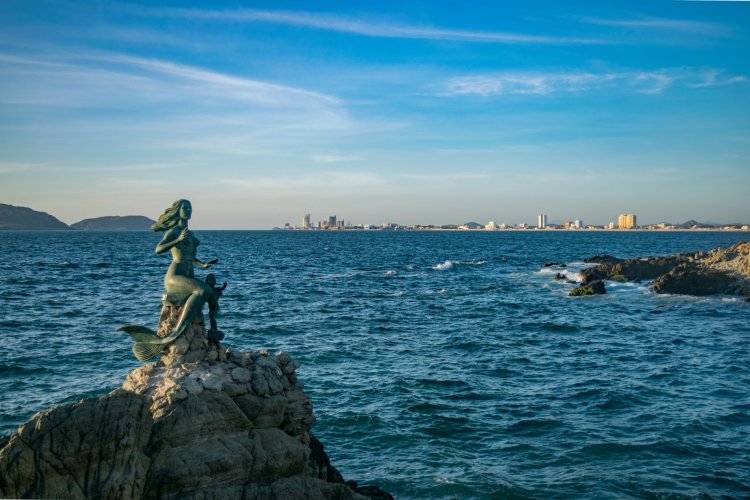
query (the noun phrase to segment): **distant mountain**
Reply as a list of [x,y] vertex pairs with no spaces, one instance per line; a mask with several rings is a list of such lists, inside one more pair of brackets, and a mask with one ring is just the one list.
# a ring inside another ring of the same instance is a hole
[[701,223],[694,220],[690,220],[680,224],[676,224],[675,227],[680,228],[688,229],[693,228],[711,228],[716,226],[712,224]]
[[86,219],[75,223],[70,226],[73,229],[88,231],[144,231],[149,230],[151,226],[155,221],[144,216],[134,215],[129,216],[106,216],[95,218]]
[[0,204],[0,230],[70,230],[69,226],[56,218],[44,212],[40,212],[26,207],[21,207],[5,204]]

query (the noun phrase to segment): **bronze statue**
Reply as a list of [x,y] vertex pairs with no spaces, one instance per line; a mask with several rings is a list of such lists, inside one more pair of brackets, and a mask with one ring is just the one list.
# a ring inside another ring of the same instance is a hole
[[[207,333],[208,340],[214,342],[218,345],[219,341],[223,340],[224,334],[217,328],[216,315],[209,315],[210,323],[210,329]],[[204,280],[214,292],[214,296],[217,301],[222,295],[227,286],[225,281],[221,287],[216,286],[217,281],[215,276],[213,273],[209,273]]]
[[182,305],[182,311],[178,321],[173,330],[165,337],[160,337],[152,330],[140,325],[130,325],[117,328],[131,336],[135,342],[133,350],[139,360],[144,361],[153,357],[161,352],[165,345],[173,341],[182,333],[206,302],[208,302],[212,328],[215,329],[215,319],[219,312],[218,301],[220,294],[215,287],[194,277],[194,265],[206,269],[217,263],[216,259],[206,262],[197,259],[197,248],[200,242],[187,227],[192,211],[192,206],[188,200],[181,199],[174,202],[151,228],[155,231],[161,231],[165,233],[155,250],[158,255],[170,251],[172,256],[172,261],[164,279],[166,294],[164,298],[165,303]]

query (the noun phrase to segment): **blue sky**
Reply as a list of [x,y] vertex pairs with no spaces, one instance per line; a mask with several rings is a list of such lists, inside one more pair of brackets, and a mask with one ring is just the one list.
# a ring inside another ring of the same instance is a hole
[[603,225],[624,212],[636,212],[640,222],[750,221],[750,2],[284,2],[38,2],[0,1],[0,201],[47,211],[70,223],[91,216],[141,214],[155,218],[176,198],[192,199],[195,228],[254,229],[299,222],[305,212],[317,221],[334,214],[357,223],[535,222],[536,213],[548,213],[550,221],[576,219]]

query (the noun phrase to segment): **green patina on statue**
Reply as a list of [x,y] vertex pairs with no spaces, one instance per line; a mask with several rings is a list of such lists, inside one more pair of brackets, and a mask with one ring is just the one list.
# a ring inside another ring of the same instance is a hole
[[188,221],[191,217],[192,207],[188,200],[181,199],[174,202],[151,228],[155,231],[163,231],[165,234],[155,250],[158,255],[170,251],[172,256],[172,261],[164,279],[165,290],[164,303],[174,306],[181,306],[182,310],[177,323],[172,331],[165,337],[160,337],[152,329],[139,325],[127,325],[117,329],[128,333],[135,342],[133,351],[139,360],[145,361],[161,353],[165,346],[177,339],[197,314],[201,311],[204,304],[208,301],[211,324],[210,340],[219,341],[224,336],[216,327],[216,317],[219,311],[218,300],[226,285],[216,288],[216,278],[210,274],[205,282],[194,278],[194,265],[206,269],[217,263],[216,259],[206,262],[197,259],[197,249],[200,242],[188,228]]

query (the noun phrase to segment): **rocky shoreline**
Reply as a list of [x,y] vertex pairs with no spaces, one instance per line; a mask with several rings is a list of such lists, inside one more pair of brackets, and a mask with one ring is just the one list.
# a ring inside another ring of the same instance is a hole
[[651,286],[656,293],[683,294],[700,296],[717,294],[738,295],[750,299],[750,241],[738,243],[728,248],[719,248],[706,252],[681,253],[671,256],[645,257],[630,259],[621,259],[607,255],[599,255],[584,259],[585,263],[597,264],[580,272],[581,284],[570,292],[571,296],[592,295],[606,293],[604,282],[608,280],[626,282],[638,282],[651,281]]
[[0,498],[94,498],[113,499],[159,498],[204,499],[235,498],[290,498],[339,499],[393,498],[375,486],[358,486],[353,480],[346,483],[310,430],[315,421],[311,402],[295,374],[299,365],[286,353],[270,354],[265,351],[232,351],[207,340],[203,316],[198,315],[179,339],[168,346],[160,361],[132,370],[121,387],[99,398],[90,398],[39,412],[0,445]]

